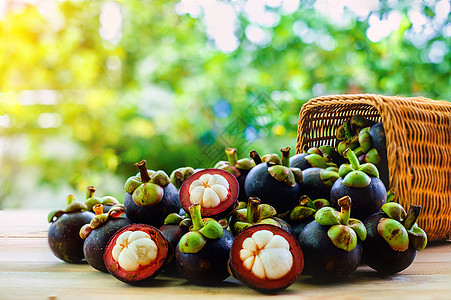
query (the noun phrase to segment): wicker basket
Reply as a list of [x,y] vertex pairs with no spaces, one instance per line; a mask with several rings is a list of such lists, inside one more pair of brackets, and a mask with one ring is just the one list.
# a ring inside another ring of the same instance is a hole
[[451,235],[451,102],[431,100],[423,97],[407,98],[385,96],[369,94],[360,95],[337,95],[317,97],[308,101],[302,108],[299,115],[297,145],[296,149],[297,154],[307,147],[317,146],[328,144],[336,147],[338,143],[335,137],[335,131],[341,124],[355,114],[360,114],[374,121],[383,121],[387,142],[387,153],[390,189],[394,190],[397,196],[397,201],[406,208],[411,204],[419,204],[423,206],[423,211],[418,221],[420,227],[426,231],[429,240],[449,239]]

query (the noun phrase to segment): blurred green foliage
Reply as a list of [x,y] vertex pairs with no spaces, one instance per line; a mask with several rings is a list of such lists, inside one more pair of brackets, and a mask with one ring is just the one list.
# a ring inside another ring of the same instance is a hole
[[[203,14],[176,13],[177,2],[154,0],[150,1],[56,1],[49,11],[35,5],[7,2],[6,10],[0,18],[0,185],[0,208],[17,207],[48,207],[63,206],[65,193],[83,195],[87,185],[96,185],[99,194],[112,194],[122,200],[124,179],[138,171],[133,164],[145,157],[151,169],[162,169],[169,173],[179,166],[212,167],[215,161],[226,158],[222,150],[228,146],[238,147],[239,156],[246,156],[253,147],[262,153],[276,152],[283,146],[295,147],[298,114],[303,102],[318,95],[341,93],[376,93],[411,96],[421,95],[437,99],[451,99],[451,54],[451,26],[449,12],[444,21],[433,26],[434,32],[425,40],[415,42],[416,35],[421,36],[421,30],[413,31],[412,1],[380,1],[378,8],[363,17],[348,17],[346,24],[339,24],[318,8],[317,4],[325,1],[303,1],[295,11],[287,12],[277,5],[264,8],[279,20],[270,25],[257,24],[242,8],[245,1],[235,5],[236,19],[234,32],[238,45],[233,51],[222,51],[216,48]],[[121,8],[120,33],[109,40],[102,36],[102,13],[106,4]],[[398,26],[378,42],[368,38],[371,20],[385,21],[394,10],[399,17]],[[414,1],[427,25],[437,18],[439,1]],[[270,39],[265,42],[254,42],[249,31],[253,28]]]

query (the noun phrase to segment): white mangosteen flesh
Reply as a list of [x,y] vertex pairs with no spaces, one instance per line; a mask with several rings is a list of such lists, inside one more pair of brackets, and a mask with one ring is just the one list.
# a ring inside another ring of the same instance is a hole
[[146,266],[156,259],[158,252],[157,246],[154,240],[146,232],[140,231],[125,231],[117,238],[115,246],[113,247],[112,254],[113,258],[119,265],[123,269],[127,271],[134,271],[138,270],[140,266]]
[[223,176],[216,174],[212,175],[208,174],[204,174],[197,179],[192,182],[189,188],[190,198],[191,204],[199,203],[202,207],[211,208],[218,206],[220,203],[226,199],[229,193],[229,184],[227,180]]
[[275,280],[283,277],[291,270],[293,263],[293,258],[288,241],[282,235],[274,235],[270,230],[261,230],[256,232],[250,237],[246,238],[243,242],[240,252],[240,257],[245,269],[252,272],[257,278],[264,279]]

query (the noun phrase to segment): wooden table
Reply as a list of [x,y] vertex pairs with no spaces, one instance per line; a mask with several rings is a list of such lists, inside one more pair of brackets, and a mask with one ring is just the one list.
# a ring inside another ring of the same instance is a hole
[[[144,287],[131,286],[121,282],[110,275],[96,271],[87,264],[70,264],[62,262],[52,254],[47,244],[47,231],[48,225],[46,221],[47,211],[12,211],[0,211],[0,299],[119,299],[123,300],[134,299],[229,299],[235,298],[246,299],[259,299],[267,297],[244,286],[231,277],[218,287],[202,287],[189,284],[184,280],[162,276],[157,277],[152,286]],[[356,272],[344,282],[322,285],[313,283],[308,275],[303,275],[288,289],[270,298],[304,299],[451,299],[451,242],[431,243],[427,248],[417,254],[417,258],[409,268],[394,276],[382,277],[368,267],[360,266]]]

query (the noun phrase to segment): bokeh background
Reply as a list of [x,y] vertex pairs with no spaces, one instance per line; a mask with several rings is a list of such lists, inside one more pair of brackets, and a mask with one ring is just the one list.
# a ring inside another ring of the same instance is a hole
[[145,158],[150,169],[161,169],[169,173],[180,166],[212,167],[216,161],[225,159],[224,147],[236,147],[240,157],[246,157],[251,148],[263,153],[276,152],[283,146],[295,147],[298,114],[303,103],[315,96],[340,93],[380,93],[388,95],[420,96],[451,100],[451,21],[449,0],[380,0],[253,0],[245,1],[193,0],[171,1],[162,0],[114,1],[0,0],[0,208],[59,208],[64,206],[66,194],[73,193],[83,201],[87,185],[95,185],[99,196],[110,194],[123,201],[125,179],[137,172],[133,164]]

